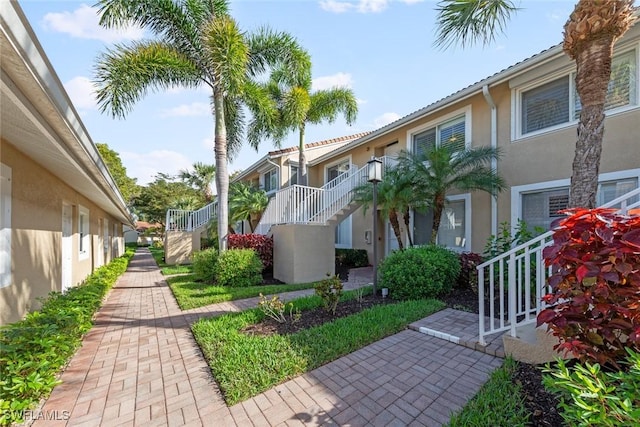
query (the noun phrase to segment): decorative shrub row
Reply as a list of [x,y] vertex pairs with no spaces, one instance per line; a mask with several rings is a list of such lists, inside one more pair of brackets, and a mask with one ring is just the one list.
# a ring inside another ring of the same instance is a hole
[[547,279],[552,291],[542,298],[551,307],[542,311],[538,316],[538,326],[546,322],[553,334],[559,338],[557,349],[572,353],[581,360],[590,359],[602,365],[607,364],[618,367],[618,362],[627,355],[625,347],[640,353],[640,215],[628,216],[617,214],[614,209],[568,210],[569,216],[555,222],[552,227],[558,227],[554,233],[552,245],[544,249],[543,255],[547,267],[551,267],[554,274]]
[[443,247],[432,245],[416,247],[394,252],[384,259],[380,267],[380,277],[382,286],[387,287],[392,297],[398,299],[414,299],[431,298],[449,292],[456,281],[460,272],[460,264],[457,254]]
[[269,268],[273,266],[273,238],[264,235],[256,234],[230,234],[228,237],[228,249],[253,249],[258,255],[265,269]]
[[348,249],[336,248],[335,253],[336,265],[342,266],[346,266],[356,268],[361,267],[365,267],[369,265],[368,255],[366,250],[362,249]]
[[239,287],[246,287],[259,285],[262,281],[262,276],[263,264],[254,249],[230,249],[219,254],[217,249],[211,248],[198,252],[194,252],[192,257],[193,269],[196,280],[205,282],[214,283],[220,286]]
[[82,336],[92,328],[92,316],[100,307],[104,297],[120,275],[126,271],[129,262],[134,252],[132,248],[127,248],[125,255],[98,269],[79,286],[71,288],[63,294],[56,292],[51,293],[44,301],[41,309],[30,313],[21,321],[8,325],[0,330],[0,426],[23,422],[23,412],[36,406],[40,399],[47,396],[58,382],[56,375],[72,356],[81,343]]

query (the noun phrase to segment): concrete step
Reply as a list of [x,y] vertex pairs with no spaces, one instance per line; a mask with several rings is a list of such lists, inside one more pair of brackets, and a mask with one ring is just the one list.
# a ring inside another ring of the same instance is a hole
[[562,354],[557,352],[552,348],[560,341],[548,331],[546,324],[536,328],[534,323],[516,328],[516,337],[512,337],[509,333],[503,335],[504,350],[506,355],[510,355],[516,360],[531,364],[539,364],[553,361],[558,358],[567,358]]

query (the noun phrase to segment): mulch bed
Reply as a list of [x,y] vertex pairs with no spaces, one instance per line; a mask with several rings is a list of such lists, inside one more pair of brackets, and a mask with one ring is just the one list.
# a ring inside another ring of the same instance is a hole
[[301,312],[301,316],[299,320],[293,323],[292,322],[280,323],[271,318],[267,317],[260,323],[247,326],[241,332],[252,335],[256,335],[267,336],[277,334],[281,335],[292,334],[302,330],[311,328],[334,320],[338,318],[349,316],[376,305],[396,303],[390,298],[373,297],[371,294],[363,297],[361,301],[353,300],[338,303],[335,315],[329,312],[322,307]]

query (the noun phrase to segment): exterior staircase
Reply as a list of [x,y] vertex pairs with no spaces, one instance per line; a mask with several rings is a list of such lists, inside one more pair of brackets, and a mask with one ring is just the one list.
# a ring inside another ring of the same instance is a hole
[[[555,341],[549,337],[545,329],[535,328],[537,316],[546,306],[540,298],[548,292],[547,279],[552,273],[551,267],[545,267],[542,254],[545,247],[550,246],[553,242],[553,231],[549,231],[496,257],[483,263],[478,266],[479,300],[479,344],[485,346],[492,336],[497,333],[504,333],[505,352],[530,363],[540,363],[551,360],[558,354],[550,350]],[[617,208],[622,213],[627,213],[632,210],[640,208],[640,187],[601,206],[605,208]],[[488,310],[485,310],[484,300],[488,301]]]

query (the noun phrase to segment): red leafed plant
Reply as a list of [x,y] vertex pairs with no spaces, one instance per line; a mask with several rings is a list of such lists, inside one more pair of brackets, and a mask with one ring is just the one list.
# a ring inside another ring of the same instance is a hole
[[230,234],[228,237],[228,245],[229,249],[254,249],[257,253],[261,260],[265,269],[270,268],[273,264],[273,238],[264,235],[256,234]]
[[550,307],[539,313],[537,320],[538,326],[547,322],[551,331],[560,341],[556,349],[572,353],[580,359],[590,358],[601,364],[616,365],[626,355],[625,346],[640,351],[640,215],[630,216],[618,214],[615,209],[567,210],[568,217],[559,220],[551,226],[559,227],[554,233],[552,245],[544,249],[543,255],[547,266],[552,266],[554,273],[549,278],[551,292],[542,298]]

